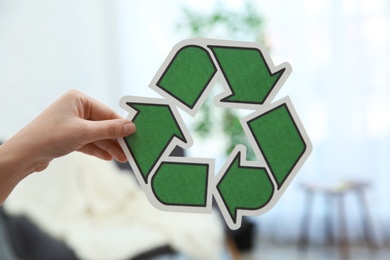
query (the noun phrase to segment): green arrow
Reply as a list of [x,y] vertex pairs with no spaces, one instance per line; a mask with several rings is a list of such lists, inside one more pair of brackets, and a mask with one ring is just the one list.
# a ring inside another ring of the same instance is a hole
[[239,151],[217,185],[217,189],[234,223],[236,223],[238,210],[256,210],[261,208],[269,202],[273,194],[274,190],[272,182],[265,169],[260,167],[254,167],[242,166],[239,162],[241,159],[241,154]]
[[250,120],[247,123],[258,146],[262,152],[267,163],[277,183],[279,190],[300,159],[304,154],[307,148],[307,146],[286,104],[282,104],[270,110],[265,113]]
[[174,137],[178,138],[184,142],[187,142],[173,113],[169,105],[157,104],[148,104],[128,102],[126,104],[138,112],[132,120],[137,127],[137,130],[134,134],[124,138],[124,140],[131,155],[137,166],[138,170],[147,184],[147,179],[151,171],[158,161]]
[[188,206],[205,207],[207,202],[207,195],[208,179],[209,165],[207,164],[184,163],[172,162],[163,162],[158,169],[152,178],[152,188],[156,198],[163,204],[167,205]]
[[232,94],[221,100],[221,102],[246,103],[251,104],[263,104],[286,69],[284,68],[274,73],[271,72],[263,55],[259,49],[255,48],[216,46],[208,46],[214,54],[232,93]]
[[156,84],[157,86],[191,109],[195,106],[198,101],[216,72],[216,69],[208,51],[199,46],[189,45],[182,48],[177,52],[159,80]]

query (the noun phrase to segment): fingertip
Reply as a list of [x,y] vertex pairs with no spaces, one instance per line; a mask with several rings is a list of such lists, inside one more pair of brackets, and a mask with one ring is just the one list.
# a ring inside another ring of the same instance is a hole
[[123,127],[123,134],[125,135],[129,135],[133,134],[136,130],[136,128],[135,124],[131,122],[128,122],[124,124]]
[[126,157],[126,156],[122,157],[118,157],[114,158],[117,162],[122,163],[126,163],[128,161]]
[[124,152],[121,150],[119,151],[118,151],[113,154],[112,155],[115,160],[120,163],[126,163],[128,161],[126,156]]

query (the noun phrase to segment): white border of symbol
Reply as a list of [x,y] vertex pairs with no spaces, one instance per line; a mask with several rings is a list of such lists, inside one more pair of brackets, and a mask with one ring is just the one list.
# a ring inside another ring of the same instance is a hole
[[[257,216],[266,212],[272,208],[280,198],[312,151],[312,145],[308,136],[288,96],[272,103],[272,101],[291,73],[292,69],[289,63],[285,63],[275,66],[266,48],[259,43],[195,38],[182,41],[175,45],[155,75],[150,84],[149,87],[162,96],[164,99],[147,98],[143,97],[126,96],[121,99],[120,106],[124,109],[129,112],[128,119],[132,120],[136,114],[135,111],[126,104],[128,102],[169,105],[187,141],[187,144],[176,138],[174,138],[170,143],[148,177],[148,184],[145,184],[143,178],[136,165],[123,139],[118,140],[128,159],[139,182],[147,197],[153,206],[163,211],[188,212],[209,213],[212,209],[212,197],[214,197],[229,228],[234,229],[240,228],[243,216]],[[215,160],[208,158],[169,157],[169,155],[177,145],[185,149],[191,148],[193,140],[176,107],[178,107],[190,115],[194,117],[201,107],[218,79],[221,81],[224,91],[215,97],[214,102],[216,106],[229,108],[253,110],[256,111],[240,120],[242,126],[251,146],[252,146],[258,161],[254,162],[246,160],[246,147],[238,144],[214,179]],[[279,191],[270,170],[246,123],[250,120],[284,103],[286,104],[293,119],[306,145],[306,150],[292,170]],[[259,49],[272,73],[285,69],[283,74],[274,87],[263,104],[249,104],[243,103],[221,102],[222,99],[232,94],[231,90],[222,73],[214,54],[208,46],[221,46]],[[202,47],[208,51],[217,71],[209,83],[192,109],[182,103],[157,86],[157,83],[178,51],[186,45],[196,45]],[[150,185],[151,180],[159,165],[163,162],[172,162],[195,163],[209,164],[209,170],[206,207],[168,206],[163,204],[156,199]],[[272,180],[274,187],[274,194],[269,203],[261,209],[255,210],[238,210],[237,215],[236,222],[234,223],[216,187],[223,176],[227,169],[239,152],[241,153],[240,165],[251,167],[264,167]]]

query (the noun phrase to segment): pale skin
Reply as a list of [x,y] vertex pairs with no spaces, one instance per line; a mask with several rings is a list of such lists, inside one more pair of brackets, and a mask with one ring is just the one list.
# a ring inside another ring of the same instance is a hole
[[78,91],[72,90],[66,93],[51,105],[32,121],[2,145],[0,145],[0,204],[2,204],[17,184],[31,173],[39,172],[45,169],[53,159],[66,155],[74,151],[79,151],[106,160],[110,160],[114,159],[120,162],[127,162],[126,156],[117,141],[117,139],[134,133],[136,128],[133,123],[121,117],[110,108]]

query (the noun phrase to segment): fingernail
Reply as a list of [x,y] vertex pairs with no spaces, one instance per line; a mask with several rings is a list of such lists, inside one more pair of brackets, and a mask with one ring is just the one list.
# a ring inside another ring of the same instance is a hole
[[123,129],[124,136],[125,135],[129,135],[135,132],[136,128],[134,124],[134,123],[129,122],[129,123],[124,124]]

